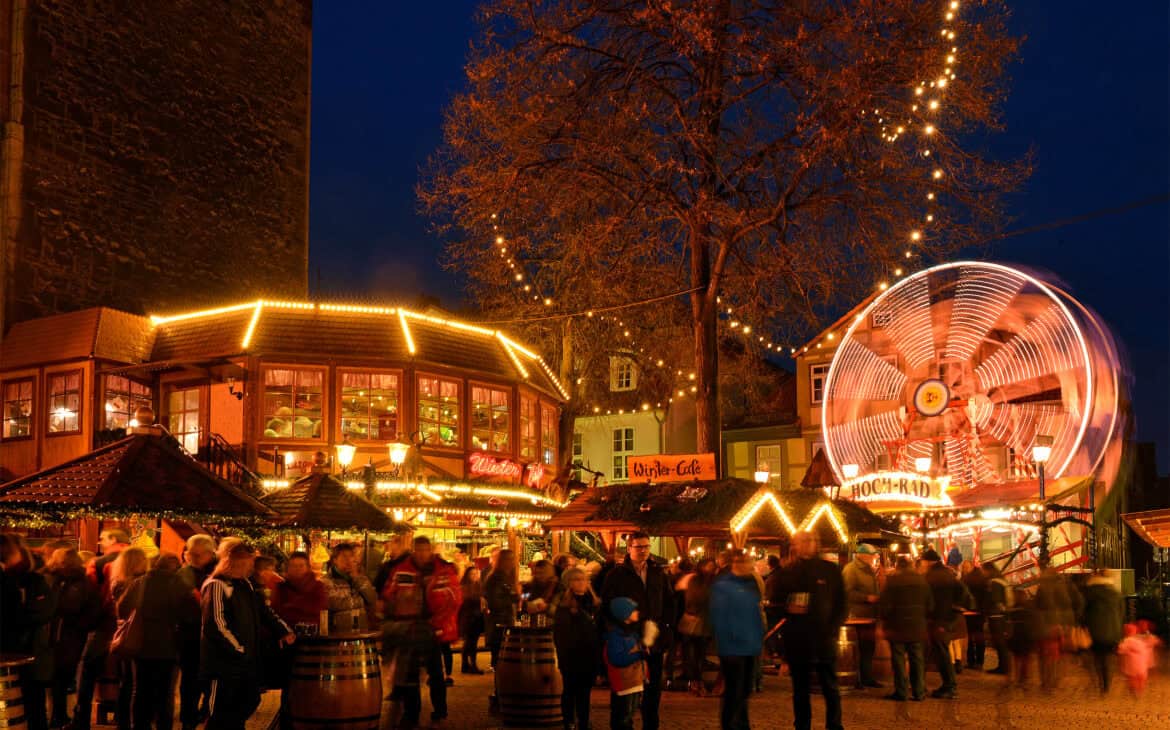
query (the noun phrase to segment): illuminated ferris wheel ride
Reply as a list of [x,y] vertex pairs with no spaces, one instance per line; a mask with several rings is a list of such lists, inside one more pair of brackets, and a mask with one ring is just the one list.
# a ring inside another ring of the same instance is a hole
[[1055,286],[1018,269],[987,262],[957,262],[932,267],[904,279],[874,299],[851,323],[835,354],[825,384],[821,418],[827,457],[838,478],[881,471],[923,471],[926,464],[933,475],[949,477],[951,486],[966,489],[1032,477],[1036,444],[1052,444],[1046,470],[1050,477],[1089,475],[1099,468],[1112,442],[1118,421],[1118,360],[1111,336],[1092,313]]

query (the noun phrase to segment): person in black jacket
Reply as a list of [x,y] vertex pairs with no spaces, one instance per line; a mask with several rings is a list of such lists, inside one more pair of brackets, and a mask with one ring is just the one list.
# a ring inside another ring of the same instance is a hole
[[98,591],[86,578],[84,564],[77,550],[71,547],[56,549],[48,559],[44,570],[54,597],[53,602],[55,609],[50,628],[50,639],[53,649],[53,672],[51,684],[52,715],[48,726],[55,728],[64,726],[68,720],[68,690],[73,685],[88,633],[94,626],[101,609]]
[[933,609],[929,615],[929,625],[931,652],[942,679],[942,685],[931,693],[931,697],[938,699],[955,699],[957,695],[957,683],[955,667],[949,648],[952,630],[962,608],[969,603],[969,593],[950,568],[943,565],[937,552],[928,548],[921,556],[923,569],[932,594]]
[[47,730],[48,722],[45,704],[45,692],[52,675],[51,653],[48,649],[49,626],[54,612],[53,596],[43,575],[33,569],[33,556],[17,535],[4,535],[0,543],[0,590],[3,595],[3,623],[0,629],[0,652],[34,656],[33,663],[19,667],[17,672],[25,694],[24,714],[29,730]]
[[[209,683],[200,678],[199,666],[201,631],[201,619],[198,613],[190,619],[182,621],[179,627],[179,664],[181,676],[179,688],[180,706],[179,719],[183,730],[194,730],[208,715],[207,706],[210,690]],[[184,564],[178,571],[178,576],[196,601],[200,601],[202,587],[215,567],[216,542],[210,535],[196,534],[187,539],[183,556]]]
[[205,730],[244,730],[246,722],[260,704],[260,632],[263,624],[284,646],[296,640],[293,632],[266,604],[249,579],[253,571],[255,554],[253,548],[238,538],[226,538],[219,545],[217,567],[204,586],[202,593],[202,632],[200,666],[201,676],[211,681],[210,714]]
[[600,643],[597,630],[597,616],[600,600],[593,591],[587,574],[581,568],[569,567],[561,574],[562,591],[555,601],[552,611],[554,618],[554,639],[559,669],[564,681],[561,702],[563,723],[567,729],[575,720],[577,729],[590,728],[590,696],[597,670]]
[[816,535],[810,532],[795,532],[792,537],[791,547],[793,559],[781,569],[774,587],[773,600],[781,606],[785,622],[781,628],[784,656],[789,666],[793,684],[793,706],[796,730],[807,730],[812,726],[810,689],[812,673],[816,673],[825,701],[827,730],[839,730],[842,726],[841,702],[836,673],[837,644],[840,629],[847,615],[847,606],[843,579],[836,565],[818,557],[818,543]]
[[180,564],[178,557],[169,553],[159,553],[154,562],[154,566],[145,576],[135,579],[117,602],[117,615],[120,620],[128,620],[133,612],[143,626],[143,640],[141,649],[132,659],[133,694],[131,715],[133,730],[148,730],[153,723],[159,730],[170,730],[173,723],[175,684],[179,646],[178,635],[179,625],[199,613],[199,606],[193,593],[187,590],[183,581],[177,574]]
[[659,726],[659,710],[662,688],[664,653],[672,647],[672,622],[674,612],[672,587],[664,569],[651,559],[649,535],[638,530],[627,537],[627,558],[615,566],[606,577],[601,592],[603,613],[608,614],[610,601],[623,596],[636,602],[639,614],[637,636],[643,636],[646,622],[651,621],[656,624],[660,632],[656,643],[648,649],[646,656],[647,679],[641,702],[643,730],[657,730]]
[[[910,699],[921,702],[925,697],[925,678],[924,645],[928,637],[927,617],[933,609],[933,600],[930,588],[923,577],[915,572],[908,556],[898,557],[896,572],[889,578],[879,600],[879,613],[885,635],[889,642],[895,691],[886,698],[899,701]],[[907,683],[907,656],[909,656],[910,676]]]

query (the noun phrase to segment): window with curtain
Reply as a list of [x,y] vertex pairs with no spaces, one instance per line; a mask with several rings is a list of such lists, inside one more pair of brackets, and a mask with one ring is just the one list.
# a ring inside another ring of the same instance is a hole
[[554,465],[556,460],[557,444],[559,425],[559,408],[542,403],[541,410],[541,436],[542,460],[545,464]]
[[509,410],[510,392],[506,390],[474,385],[471,389],[472,401],[472,440],[471,449],[499,452],[510,452],[510,414]]
[[433,446],[456,447],[460,446],[459,435],[459,420],[461,383],[457,381],[434,377],[419,376],[417,380],[418,422],[418,429],[425,443]]
[[48,377],[48,433],[53,434],[81,432],[80,414],[82,399],[82,370],[53,374]]
[[323,439],[323,371],[314,369],[280,368],[269,368],[264,371],[262,407],[263,437],[267,439]]
[[107,375],[104,379],[104,429],[127,429],[130,421],[139,407],[152,407],[152,394],[149,387],[121,376]]
[[370,440],[393,441],[398,437],[399,421],[399,378],[398,374],[351,371],[341,371],[339,378],[341,386],[340,416],[341,434],[353,440]]
[[190,454],[195,454],[199,451],[200,437],[200,405],[201,395],[199,387],[171,391],[167,397],[167,427],[170,432]]
[[32,378],[3,382],[3,416],[2,437],[6,439],[24,438],[32,436],[32,415],[34,404],[34,382]]
[[520,459],[536,461],[538,444],[537,429],[537,417],[536,413],[537,399],[521,394],[520,403],[519,429],[520,433]]

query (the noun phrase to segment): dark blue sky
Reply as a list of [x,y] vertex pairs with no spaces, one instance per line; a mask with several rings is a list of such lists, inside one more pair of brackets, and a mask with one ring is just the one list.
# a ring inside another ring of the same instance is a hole
[[[314,4],[310,275],[316,292],[359,298],[386,292],[438,295],[449,305],[458,305],[459,283],[435,263],[442,247],[417,212],[414,190],[419,168],[440,141],[441,112],[451,92],[461,88],[463,63],[473,30],[473,1],[445,0],[440,3],[373,3],[333,0]],[[1012,30],[1027,37],[1020,63],[1011,69],[1012,84],[1004,115],[1007,131],[994,140],[994,153],[1018,157],[1031,147],[1036,153],[1036,169],[1024,192],[1012,200],[1019,230],[1161,195],[1170,190],[1170,11],[1165,0],[1144,1],[1117,6],[1086,2],[1016,4]],[[1164,472],[1170,438],[1170,204],[1162,203],[1005,240],[994,246],[994,259],[1047,269],[1110,324],[1122,344],[1134,382],[1133,397],[1139,439],[1157,441]]]

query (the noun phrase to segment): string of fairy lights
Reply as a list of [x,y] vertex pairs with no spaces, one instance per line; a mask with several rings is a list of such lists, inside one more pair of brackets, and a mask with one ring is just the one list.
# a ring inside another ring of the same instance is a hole
[[[960,8],[959,0],[945,0],[941,17],[939,70],[928,74],[912,86],[908,95],[908,111],[893,112],[876,108],[872,111],[882,140],[893,145],[901,139],[912,141],[920,158],[929,162],[934,154],[931,143],[940,133],[939,120],[943,111],[946,94],[958,77],[955,68],[959,62],[956,26]],[[495,251],[508,270],[508,280],[517,287],[524,298],[550,308],[556,303],[553,297],[541,293],[508,243],[500,227],[501,217],[493,212],[491,219]],[[719,295],[717,302],[719,307],[718,320],[729,330],[757,348],[762,357],[772,354],[796,356],[799,349],[778,343],[762,333],[751,323],[736,315],[736,308]],[[555,317],[585,317],[614,322],[627,350],[645,357],[658,368],[667,368],[666,359],[650,353],[634,338],[623,317],[616,315],[595,314],[592,309],[571,313],[557,313]],[[904,259],[914,259],[914,247],[922,245],[927,231],[935,222],[934,206],[939,202],[938,194],[932,190],[925,195],[926,209],[919,223],[909,228]],[[697,393],[696,374],[690,369],[672,367],[682,387],[673,387],[667,403]],[[833,341],[837,335],[831,327],[801,349],[807,353],[810,347],[822,348],[823,341]],[[928,173],[930,181],[940,181],[947,175],[941,165],[930,165]],[[612,414],[612,410],[590,403],[587,412]],[[878,291],[888,290],[889,282],[882,280],[876,286]],[[904,276],[903,267],[893,269],[894,277]],[[647,411],[651,408],[650,402],[642,402],[640,410]],[[656,401],[654,407],[661,408],[664,403]],[[578,377],[577,386],[584,380]]]

